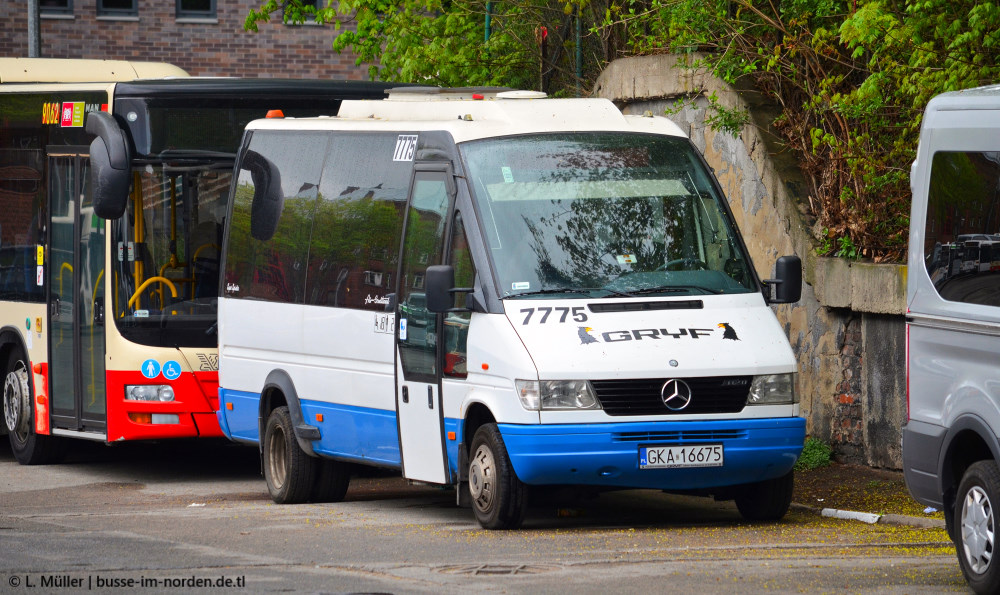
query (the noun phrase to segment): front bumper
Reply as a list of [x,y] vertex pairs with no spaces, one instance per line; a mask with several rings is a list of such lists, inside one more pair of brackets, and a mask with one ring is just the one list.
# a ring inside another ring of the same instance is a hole
[[[628,422],[595,424],[535,425],[498,424],[509,456],[518,479],[528,484],[591,485],[624,488],[648,488],[672,490],[693,490],[750,483],[780,477],[790,471],[801,453],[805,437],[805,419],[800,417],[784,418],[701,421]],[[694,467],[663,469],[639,469],[639,446],[681,446],[699,444],[723,444],[725,465],[714,467]]]

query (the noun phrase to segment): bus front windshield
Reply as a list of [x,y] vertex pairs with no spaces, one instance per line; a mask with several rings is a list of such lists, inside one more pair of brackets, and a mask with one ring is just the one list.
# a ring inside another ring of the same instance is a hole
[[594,298],[616,296],[682,296],[757,292],[748,260],[702,162],[687,139],[654,135],[626,133],[571,133],[526,136],[468,142],[461,147],[502,298],[530,298],[537,297]]
[[216,330],[220,248],[233,160],[229,157],[189,154],[181,161],[136,163],[133,170],[132,192],[125,215],[114,223],[112,244],[115,294],[113,305],[115,322],[126,339],[144,345],[178,347],[214,347],[217,341]]

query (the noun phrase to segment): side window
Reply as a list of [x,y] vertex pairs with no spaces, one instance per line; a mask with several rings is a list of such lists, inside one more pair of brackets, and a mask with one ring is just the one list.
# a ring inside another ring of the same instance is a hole
[[933,155],[930,181],[924,251],[926,269],[940,296],[950,301],[1000,307],[1000,152],[938,152]]
[[[299,133],[258,131],[254,133],[241,163],[233,200],[232,220],[227,249],[225,294],[229,296],[304,304],[307,262],[320,176],[327,149],[329,136],[321,133]],[[274,202],[278,207],[268,209],[254,208],[255,185],[272,185],[281,197],[257,197],[258,204],[262,200]],[[251,156],[259,157],[259,161],[267,164],[270,175],[255,177],[248,164]],[[273,234],[259,233],[261,227],[274,230]]]
[[311,243],[306,294],[306,304],[384,311],[394,285],[412,161],[393,161],[397,134],[371,134],[335,133],[330,142],[329,155],[319,185],[319,196],[315,217],[315,231]]
[[[471,312],[451,312],[446,315],[444,326],[444,360],[443,375],[458,378],[467,378],[467,341]],[[455,286],[464,288],[473,287],[476,274],[463,223],[461,213],[456,213],[451,244],[449,250],[449,261],[455,269]],[[465,293],[456,293],[454,308],[464,307]]]

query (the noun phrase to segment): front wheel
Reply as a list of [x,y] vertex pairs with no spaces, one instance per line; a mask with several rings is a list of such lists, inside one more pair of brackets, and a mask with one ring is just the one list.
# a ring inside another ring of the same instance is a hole
[[279,504],[289,504],[305,502],[312,494],[316,476],[316,459],[303,452],[296,440],[290,414],[286,405],[273,410],[268,418],[263,439],[263,465],[266,484],[273,501]]
[[35,429],[33,398],[30,373],[27,364],[27,360],[19,349],[15,349],[10,354],[6,364],[3,393],[3,410],[4,420],[13,454],[21,465],[34,465],[50,463],[59,459],[63,453],[62,442],[56,437],[36,434]]
[[993,505],[1000,497],[1000,470],[994,460],[976,462],[967,469],[960,483],[955,506],[955,519],[958,523],[955,539],[957,555],[964,575],[969,585],[977,594],[1000,593],[1000,562],[993,564],[996,544],[996,522]]
[[794,486],[794,471],[789,471],[786,475],[776,478],[742,486],[740,490],[735,497],[736,506],[744,519],[752,521],[777,521],[784,517],[790,507]]
[[496,424],[492,423],[481,426],[476,432],[469,449],[472,454],[469,463],[468,483],[475,515],[481,526],[487,529],[514,529],[520,526],[523,521],[527,506],[527,488],[517,477],[510,462],[502,437]]

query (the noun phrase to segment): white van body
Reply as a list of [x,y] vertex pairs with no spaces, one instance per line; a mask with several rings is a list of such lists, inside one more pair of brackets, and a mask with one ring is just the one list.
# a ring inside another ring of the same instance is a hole
[[349,462],[397,468],[409,479],[458,487],[458,501],[471,501],[479,521],[488,528],[516,527],[523,518],[528,486],[567,485],[700,491],[734,499],[748,518],[781,518],[789,505],[793,465],[801,451],[805,426],[794,390],[795,357],[767,302],[796,301],[801,281],[796,257],[779,262],[776,299],[755,275],[719,187],[680,129],[666,118],[625,116],[607,100],[543,99],[530,92],[423,91],[397,92],[384,101],[344,101],[336,118],[261,120],[249,125],[235,175],[223,266],[226,272],[220,305],[220,423],[228,437],[261,446],[269,489],[277,502],[340,498],[346,488]]
[[923,119],[917,156],[911,170],[912,202],[909,243],[907,336],[908,420],[903,433],[903,462],[906,481],[911,494],[920,502],[943,510],[965,577],[977,592],[992,593],[1000,589],[1000,562],[994,558],[996,522],[993,504],[1000,504],[1000,441],[1000,271],[993,267],[995,234],[1000,230],[1000,201],[996,200],[1000,180],[1000,85],[940,95],[929,102]]

